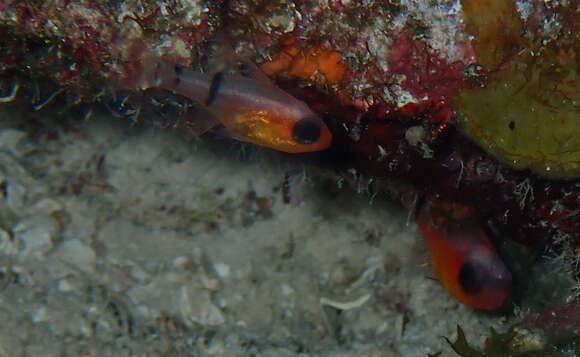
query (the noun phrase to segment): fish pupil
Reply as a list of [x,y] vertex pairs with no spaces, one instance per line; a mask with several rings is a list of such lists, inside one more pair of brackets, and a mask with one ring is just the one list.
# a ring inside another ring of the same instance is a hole
[[317,121],[310,118],[302,119],[295,124],[293,128],[293,138],[297,141],[303,144],[311,144],[315,142],[320,138],[321,134],[321,126]]
[[462,265],[460,270],[459,277],[459,283],[460,285],[466,293],[473,294],[480,292],[484,285],[485,281],[484,275],[484,271],[481,266],[476,263],[471,262],[467,262]]

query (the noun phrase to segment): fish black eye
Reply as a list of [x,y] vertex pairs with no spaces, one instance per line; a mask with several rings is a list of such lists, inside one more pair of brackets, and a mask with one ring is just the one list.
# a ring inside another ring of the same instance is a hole
[[477,263],[473,262],[465,262],[461,267],[459,275],[459,283],[462,288],[466,293],[471,294],[475,294],[481,291],[485,284],[485,270],[482,266]]
[[304,144],[311,144],[317,141],[320,137],[322,132],[320,123],[316,120],[311,118],[304,118],[299,121],[294,125],[292,134],[294,139],[298,142]]

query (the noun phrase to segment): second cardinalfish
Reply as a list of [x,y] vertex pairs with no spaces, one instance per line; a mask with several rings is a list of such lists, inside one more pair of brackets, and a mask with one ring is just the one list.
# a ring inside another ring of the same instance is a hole
[[142,84],[142,89],[153,88],[165,89],[193,100],[205,108],[205,115],[214,118],[216,125],[222,124],[229,136],[239,140],[289,153],[298,153],[318,151],[328,148],[332,140],[331,134],[325,123],[304,103],[274,85],[261,73],[262,77],[251,78],[240,75],[231,75],[220,72],[212,76],[179,67],[160,61],[148,66],[152,72],[148,73]]
[[481,226],[480,222],[469,208],[456,204],[443,201],[426,203],[418,218],[418,223],[425,239],[432,258],[433,266],[443,286],[450,294],[461,302],[476,309],[492,311],[503,307],[510,293],[512,282],[512,277],[510,272],[498,255],[488,236]]

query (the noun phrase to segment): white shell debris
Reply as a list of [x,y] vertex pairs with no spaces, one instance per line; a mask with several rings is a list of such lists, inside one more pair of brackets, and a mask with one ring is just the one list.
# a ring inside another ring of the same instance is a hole
[[433,150],[429,148],[428,144],[426,142],[427,137],[427,133],[425,129],[420,125],[417,126],[414,126],[407,129],[405,133],[405,138],[408,143],[413,146],[420,148],[423,152],[423,158],[433,158]]
[[366,294],[353,301],[349,302],[341,302],[335,301],[325,297],[320,297],[320,304],[330,306],[339,310],[349,310],[361,307],[365,303],[370,299],[371,295],[370,294]]
[[40,195],[46,194],[47,186],[35,179],[26,167],[21,164],[17,155],[25,156],[26,152],[20,152],[17,148],[13,148],[14,154],[7,150],[0,149],[0,183],[3,183],[3,194],[1,197],[8,208],[14,211],[22,212],[26,210],[30,204],[36,201]]
[[14,235],[14,239],[19,245],[21,256],[24,258],[33,257],[37,259],[41,259],[45,255],[53,248],[56,237],[56,231],[52,221],[47,217],[38,216],[20,221],[13,230]]
[[221,310],[212,302],[209,291],[197,289],[193,286],[185,286],[181,288],[180,301],[180,311],[184,320],[184,321],[197,323],[202,325],[213,326],[220,325],[225,322],[225,318]]
[[222,279],[227,279],[230,274],[230,268],[227,264],[223,263],[214,263],[213,265],[213,269],[218,276]]
[[56,258],[65,262],[85,272],[94,270],[97,258],[94,250],[83,242],[77,239],[73,239],[64,242],[59,246],[55,252]]
[[60,279],[57,286],[59,291],[64,292],[69,292],[74,291],[75,287],[66,279]]
[[1,176],[0,172],[0,181],[4,182],[8,181],[9,183],[5,189],[6,194],[5,201],[7,207],[12,209],[16,211],[20,211],[25,207],[25,203],[26,195],[27,191],[25,187],[19,183],[9,180],[4,180]]
[[32,321],[36,323],[49,321],[50,319],[49,313],[47,307],[45,306],[41,306],[33,312],[31,317]]
[[413,126],[407,129],[405,133],[405,138],[408,143],[413,146],[417,146],[422,142],[423,142],[426,136],[426,132],[424,128],[420,125],[416,125],[418,126]]

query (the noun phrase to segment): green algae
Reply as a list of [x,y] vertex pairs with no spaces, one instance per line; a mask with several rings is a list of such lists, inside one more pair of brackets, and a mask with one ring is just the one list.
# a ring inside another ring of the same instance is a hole
[[[505,163],[519,169],[529,169],[539,175],[551,178],[580,178],[580,14],[573,5],[558,8],[547,21],[551,21],[556,29],[550,33],[539,35],[537,26],[525,29],[513,3],[505,0],[463,0],[466,29],[474,38],[472,45],[485,74],[485,79],[459,91],[454,99],[461,129],[479,145]],[[506,4],[512,4],[499,13],[493,10]]]

